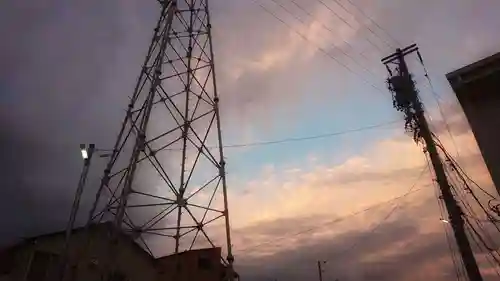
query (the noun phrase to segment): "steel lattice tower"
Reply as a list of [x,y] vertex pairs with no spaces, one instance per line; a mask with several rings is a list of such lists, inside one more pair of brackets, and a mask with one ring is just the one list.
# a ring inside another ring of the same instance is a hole
[[[152,249],[160,251],[160,255],[203,247],[216,247],[217,242],[228,255],[223,259],[231,270],[233,260],[230,238],[225,171],[217,90],[215,81],[214,62],[208,0],[188,0],[168,1],[160,1],[161,13],[150,45],[111,156],[108,162],[89,217],[87,225],[105,220],[112,220],[116,229],[130,234],[147,250],[154,256]],[[223,237],[222,241],[213,240]]]

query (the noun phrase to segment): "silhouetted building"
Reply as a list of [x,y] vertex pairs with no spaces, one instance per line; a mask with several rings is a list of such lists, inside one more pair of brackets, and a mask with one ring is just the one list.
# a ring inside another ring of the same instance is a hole
[[500,53],[491,56],[447,74],[447,78],[451,85],[463,109],[474,134],[485,162],[488,168],[496,188],[500,193]]
[[[3,270],[3,275],[0,280],[19,281],[49,281],[57,280],[57,275],[60,268],[60,257],[64,247],[65,233],[61,232],[47,234],[28,239],[2,252],[2,259],[11,261]],[[83,229],[76,229],[72,237],[69,258],[69,265],[67,277],[76,281],[85,280],[102,280],[107,259],[108,242],[107,238],[111,229],[111,224],[105,223],[92,226],[89,230],[89,244],[87,245]],[[149,280],[156,280],[156,270],[153,258],[131,239],[124,234],[119,237],[119,249],[116,265],[116,280],[130,281]]]
[[192,280],[201,281],[224,280],[225,274],[225,268],[221,261],[221,251],[219,247],[214,249],[210,248],[208,249],[204,249],[188,251],[180,253],[177,255],[172,255],[157,259],[158,268],[160,268],[161,280],[163,281]]
[[[89,233],[90,237],[89,244],[85,244],[86,238],[83,229],[76,229],[72,237],[69,258],[69,266],[66,280],[78,281],[101,280],[126,281],[222,281],[226,270],[221,261],[221,248],[212,248],[188,251],[160,258],[153,257],[132,240],[130,236],[124,234],[120,235],[118,251],[116,255],[115,271],[113,275],[106,278],[107,270],[109,234],[112,226],[108,223],[91,226]],[[28,239],[14,246],[0,252],[0,281],[54,281],[60,267],[60,255],[63,249],[65,238],[64,232],[58,232]]]

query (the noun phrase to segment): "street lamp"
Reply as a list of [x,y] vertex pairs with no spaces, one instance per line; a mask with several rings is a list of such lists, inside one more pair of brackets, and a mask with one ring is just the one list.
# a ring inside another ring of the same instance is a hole
[[62,257],[60,270],[59,275],[60,280],[63,280],[66,270],[69,253],[69,243],[76,217],[79,207],[81,198],[85,185],[87,178],[92,157],[96,149],[94,144],[80,144],[80,148],[81,156],[83,159],[83,167],[78,184],[73,203],[68,223],[65,234],[65,240],[64,251]]
[[67,269],[69,253],[69,243],[74,226],[80,203],[81,198],[86,182],[90,167],[91,162],[93,155],[97,153],[100,158],[105,158],[113,156],[114,150],[97,149],[94,144],[80,144],[80,150],[81,156],[83,160],[83,169],[81,173],[74,199],[66,231],[64,250],[59,274],[59,280],[63,280]]
[[[89,153],[85,144],[80,144],[80,147],[82,158],[85,160],[89,158]],[[92,145],[89,145],[89,149],[90,151],[90,146]],[[93,144],[92,147],[93,149]]]

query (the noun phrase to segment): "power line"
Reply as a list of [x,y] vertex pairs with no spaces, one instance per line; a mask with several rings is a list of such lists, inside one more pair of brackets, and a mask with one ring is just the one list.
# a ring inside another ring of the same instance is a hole
[[[493,259],[497,266],[493,265],[495,268],[500,264],[500,260],[496,255],[500,256],[497,245],[484,226],[481,220],[476,218],[478,217],[472,206],[467,201],[467,194],[464,194],[465,190],[469,192],[486,216],[490,217],[489,213],[479,200],[467,183],[464,177],[455,165],[454,161],[444,148],[445,147],[440,147],[448,160],[451,164],[451,170],[447,169],[447,175],[452,183],[451,188],[455,195],[455,196],[462,205],[463,216],[467,226],[470,231],[469,235],[477,245],[478,249],[481,249],[481,244],[487,252],[489,256]],[[458,188],[460,184],[460,179],[465,189]],[[472,218],[477,226],[477,229],[471,222],[470,218]],[[496,224],[493,224],[498,231],[500,230]],[[454,176],[456,176],[458,183],[454,181]],[[487,261],[491,263],[491,261],[486,256]],[[494,246],[489,246],[488,243],[490,243]],[[497,275],[499,274],[497,269],[496,271]]]
[[[403,45],[397,40],[393,37],[392,37],[390,33],[380,25],[371,17],[364,12],[362,8],[360,8],[357,4],[350,0],[346,0],[354,7],[366,18],[370,21],[381,30],[393,41],[398,45],[401,46]],[[386,42],[388,46],[392,48],[391,44],[387,42]],[[337,2],[339,0],[332,0]]]
[[[480,201],[473,191],[466,182],[461,175],[457,175],[461,179],[465,189],[455,188],[457,196],[462,203],[465,207],[469,214],[465,213],[464,215],[474,218],[474,219],[478,225],[485,234],[492,244],[495,244],[494,240],[491,237],[485,230],[481,220],[474,210],[474,208],[467,201],[467,194],[464,194],[464,191],[467,191],[473,198],[476,202],[487,218],[491,218],[491,216],[487,210]],[[490,219],[489,223],[493,223],[493,225],[500,234],[500,228],[494,223]],[[457,183],[456,186],[460,186]],[[498,248],[495,245],[494,248]],[[451,178],[451,175],[448,176]]]
[[[458,281],[462,280],[464,276],[464,271],[463,264],[461,258],[457,257],[457,253],[453,250],[452,238],[451,238],[448,230],[444,224],[442,224],[443,228],[443,232],[447,243],[451,259],[453,264],[453,268]],[[437,187],[434,192],[439,211],[440,215],[440,220],[443,220],[445,217],[445,208],[442,201],[441,201],[438,189]],[[433,170],[431,167],[430,160],[428,157],[427,153],[424,153],[426,160],[428,170],[431,175],[433,174]],[[433,178],[433,182],[435,182],[434,180]]]
[[[235,144],[224,145],[223,148],[240,148],[260,146],[274,145],[279,144],[312,140],[319,139],[328,138],[343,135],[359,132],[371,130],[388,126],[401,122],[401,120],[394,120],[378,124],[352,129],[327,133],[323,134],[306,136],[302,137],[293,137],[276,140],[269,141],[251,142],[247,143]],[[181,150],[181,148],[166,148],[160,150],[176,151]],[[207,146],[206,149],[214,149],[219,148],[218,146]]]
[[[354,30],[356,30],[348,21],[343,18],[335,11],[325,3],[321,0],[316,0],[320,3],[332,13],[334,14],[342,21]],[[377,49],[381,52],[383,52],[383,50],[376,44],[367,38],[364,38]],[[348,13],[352,15],[352,13],[351,13],[346,9],[341,4],[334,0],[340,6]],[[361,23],[360,23],[361,25],[363,24]]]
[[396,120],[387,122],[375,125],[362,127],[355,129],[346,130],[323,134],[301,137],[291,138],[287,138],[279,140],[269,141],[256,142],[240,144],[235,144],[225,145],[224,148],[239,148],[244,147],[259,146],[279,144],[287,143],[292,142],[304,141],[317,139],[326,138],[342,135],[358,132],[375,129],[395,124],[400,122],[400,120]]
[[451,132],[450,126],[445,115],[440,102],[439,100],[439,96],[436,91],[430,78],[427,68],[424,63],[421,55],[419,51],[417,51],[417,53],[418,59],[422,66],[424,70],[425,74],[425,76],[429,84],[432,94],[432,95],[438,106],[439,111],[445,125],[445,127],[449,135],[458,157],[460,157],[460,155],[457,144],[453,135]]
[[278,238],[274,239],[252,246],[239,250],[237,252],[243,252],[264,246],[277,242],[281,241],[288,238],[297,236],[305,234],[323,227],[327,225],[335,224],[345,220],[346,219],[372,210],[379,207],[405,198],[410,195],[422,190],[422,188],[415,189],[413,184],[412,186],[407,192],[402,195],[380,203],[378,203],[361,210],[353,212],[347,215],[340,217],[334,219],[315,226],[305,230],[288,235],[285,235]]
[[387,96],[383,90],[367,80],[362,76],[353,70],[347,65],[343,63],[333,56],[327,52],[324,48],[320,47],[315,44],[307,37],[300,32],[295,29],[290,25],[271,11],[261,4],[255,1],[257,0],[251,0],[260,7],[266,12],[286,26],[292,31],[318,50],[344,68],[362,80],[366,85],[370,86],[385,96]]
[[[487,246],[486,247],[491,250],[497,247],[494,240],[489,234],[480,220],[476,219],[478,216],[471,205],[467,201],[467,197],[463,194],[462,190],[452,185],[452,191],[454,191],[455,195],[464,208],[461,210],[465,212],[463,215],[466,221],[470,224],[469,218],[472,217],[485,238],[485,239],[489,240],[488,242],[495,246],[491,247]],[[480,202],[478,202],[479,205],[487,215],[486,209],[482,206]],[[480,236],[479,238],[483,241],[485,241],[482,236],[478,233],[476,234]],[[498,228],[494,223],[494,226],[498,229]],[[477,231],[476,228],[472,230]]]
[[[373,227],[367,232],[368,236],[371,236],[376,231],[401,207],[400,201],[398,200],[395,206]],[[420,180],[425,173],[427,167],[424,167],[417,178],[416,179],[414,183],[407,192],[402,199],[412,192],[417,185]],[[343,252],[344,253],[351,251],[364,241],[365,240],[358,240],[358,242],[356,242]]]
[[[500,264],[500,260],[493,254],[491,250],[488,246],[486,242],[470,222],[467,217],[465,220],[467,224],[466,225],[471,232],[470,235],[472,239],[476,244],[477,247],[481,252],[483,247],[485,249],[484,250],[488,252],[488,255],[486,255],[486,259],[490,265],[494,267],[495,268],[495,272],[498,277],[500,277],[500,272],[498,271],[498,267]],[[490,256],[493,260],[493,262],[487,257]]]
[[450,162],[456,167],[458,172],[462,175],[486,195],[490,197],[492,199],[496,199],[496,197],[482,187],[469,176],[463,169],[459,164],[447,151],[444,146],[439,139],[434,133],[433,136],[437,142],[438,143],[437,145],[445,155]]
[[[488,247],[491,249],[495,248],[496,253],[500,255],[497,251],[496,248],[498,248],[493,238],[489,234],[486,230],[482,222],[478,217],[472,206],[468,203],[467,198],[467,194],[464,194],[466,190],[468,194],[470,194],[487,218],[491,220],[492,217],[475,193],[470,187],[465,178],[469,176],[465,172],[440,143],[439,139],[435,136],[434,136],[437,140],[438,146],[443,152],[449,164],[446,169],[447,176],[453,182],[455,186],[452,185],[452,191],[454,191],[458,199],[462,204],[465,208],[464,215],[473,218],[476,223],[478,227],[484,234],[485,238],[489,240],[493,247]],[[500,228],[492,221],[488,221],[491,222],[498,232],[500,233]],[[485,192],[486,195],[491,196],[490,194],[483,189],[478,185],[481,191]],[[463,184],[463,189],[458,187]],[[484,238],[480,237],[481,241]],[[455,178],[457,180],[455,183]]]
[[[332,35],[336,35],[334,31],[330,28],[321,22],[315,19],[313,15],[294,0],[291,0],[291,4],[292,3],[297,7],[304,12],[311,18],[316,22],[320,24],[322,28],[323,28],[330,32]],[[375,73],[364,66],[356,60],[348,55],[343,49],[334,45],[333,45],[335,49],[340,51],[341,52],[347,57],[351,58],[355,63],[366,71],[375,76],[377,75]],[[296,19],[302,23],[307,24],[295,15],[290,11],[281,3],[276,0],[270,0],[272,1],[278,5],[284,10],[291,15]],[[353,50],[355,50],[353,46],[346,40],[342,38],[342,41]],[[359,52],[359,55],[363,56],[368,62],[369,59],[363,53]],[[338,14],[337,17],[339,17]]]

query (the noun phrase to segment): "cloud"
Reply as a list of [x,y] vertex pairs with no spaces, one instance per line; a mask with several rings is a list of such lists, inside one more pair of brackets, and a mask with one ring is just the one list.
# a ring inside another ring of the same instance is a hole
[[[328,278],[334,278],[358,280],[412,280],[412,276],[422,268],[429,266],[431,257],[434,268],[425,272],[426,277],[436,277],[444,273],[451,273],[451,262],[448,258],[448,252],[441,233],[431,232],[422,232],[420,221],[425,215],[417,217],[411,215],[434,204],[433,200],[428,200],[415,206],[401,209],[396,219],[387,221],[375,232],[362,233],[359,229],[347,231],[325,236],[320,239],[310,233],[290,239],[294,247],[289,247],[275,255],[264,256],[248,261],[248,252],[243,252],[239,257],[245,260],[241,268],[248,280],[256,280],[264,274],[271,278],[291,280],[300,280],[316,276],[316,260],[328,260],[323,267]],[[277,241],[261,247],[260,251],[265,252],[281,242]],[[339,229],[343,224],[325,225],[325,229]],[[290,224],[280,224],[291,229],[297,228]],[[373,220],[379,215],[366,214]],[[260,268],[259,273],[253,273],[256,268]],[[439,226],[435,219],[433,227]],[[265,266],[272,263],[272,267]]]
[[[0,238],[1,242],[60,228],[65,225],[81,163],[77,150],[80,142],[95,142],[106,148],[112,145],[140,66],[156,15],[155,9],[142,1],[70,1],[44,0],[28,5],[20,1],[3,1],[0,5],[0,31],[7,39],[0,47],[0,123],[0,153],[4,158],[1,169],[8,175],[2,186],[3,206],[14,216],[2,217],[5,229]],[[308,279],[316,272],[315,262],[320,255],[333,261],[332,276],[390,280],[377,267],[393,273],[395,280],[414,279],[427,272],[438,279],[449,271],[449,261],[445,260],[444,244],[437,234],[437,217],[425,180],[430,181],[427,174],[416,185],[425,192],[416,192],[406,198],[405,211],[397,211],[373,234],[364,234],[386,216],[396,201],[338,224],[327,223],[407,192],[425,166],[421,151],[409,138],[380,141],[337,165],[313,161],[281,170],[272,164],[249,182],[232,181],[230,194],[230,204],[236,253],[242,270],[252,278],[265,274]],[[311,45],[320,46],[354,68],[353,62],[332,45],[340,48],[361,62],[359,52],[369,50],[366,66],[380,73],[379,52],[367,44],[363,38],[370,32],[331,1],[326,3],[352,24],[349,28],[319,3],[304,1],[298,3],[313,14],[313,19],[296,9],[304,23],[299,22],[275,6],[266,5],[312,42],[310,44],[249,1],[213,1],[214,42],[223,116],[224,137],[230,143],[249,142],[282,126],[289,126],[314,111],[343,109],[346,105],[338,98],[331,107],[320,93],[335,94],[335,98],[362,93],[359,100],[371,97],[372,91],[358,90],[359,79],[351,81],[346,78],[346,71]],[[463,0],[460,5],[443,2],[446,7],[428,13],[428,3],[391,3],[371,3],[377,22],[397,30],[396,36],[406,42],[417,40],[434,73],[442,73],[470,59],[463,51],[477,56],[496,46],[493,37],[496,16],[492,16],[487,26],[470,25],[463,17],[443,18],[442,13],[452,6],[460,16],[474,10]],[[482,185],[491,183],[477,154],[477,146],[464,123],[450,118],[451,128],[462,151],[460,162]],[[380,260],[354,250],[341,257],[332,255],[362,240],[362,252],[380,255]],[[89,185],[87,206],[103,169],[103,163],[95,162],[93,183]],[[279,243],[237,252],[285,236]],[[442,123],[435,123],[440,136],[446,141]],[[442,26],[462,27],[462,33],[454,33]],[[297,109],[308,103],[312,104],[306,113]],[[476,34],[469,38],[465,47],[463,33]],[[168,248],[164,241],[156,241],[157,248]],[[474,4],[484,14],[489,7]],[[293,234],[313,228],[305,236]],[[326,31],[322,25],[328,26],[333,32]],[[344,41],[358,49],[353,51]],[[404,272],[414,272],[414,276],[407,276]],[[360,113],[360,119],[371,119]],[[287,268],[298,270],[287,274]]]
[[[293,167],[292,172],[282,171],[275,171],[271,173],[263,171],[262,178],[244,184],[245,194],[241,194],[237,191],[231,198],[231,203],[240,206],[249,206],[258,204],[259,208],[252,213],[242,212],[245,218],[240,218],[238,213],[233,215],[235,221],[239,224],[249,221],[272,220],[279,216],[296,217],[302,214],[341,213],[346,213],[380,200],[387,199],[387,194],[396,194],[405,192],[404,188],[409,188],[411,181],[415,179],[424,166],[424,158],[418,147],[409,140],[388,140],[379,143],[359,155],[350,158],[342,164],[329,166],[319,163],[307,170],[302,167]],[[345,201],[339,198],[352,198],[360,193],[364,195],[355,202]],[[406,181],[405,185],[401,186],[401,180]],[[312,210],[310,206],[316,206]],[[395,151],[399,151],[396,155]]]
[[[329,52],[339,58],[340,62],[344,61],[342,50],[346,48],[346,44],[359,40],[357,33],[359,26],[354,23],[349,26],[339,23],[339,19],[322,5],[316,2],[299,3],[301,10],[292,4],[281,0],[283,6],[295,16],[292,16],[278,5],[263,4],[264,10],[252,2],[236,2],[221,9],[227,17],[213,19],[218,28],[214,30],[214,42],[223,42],[216,45],[216,54],[219,89],[221,100],[224,125],[229,132],[228,137],[236,142],[242,142],[255,135],[255,130],[260,134],[272,131],[276,126],[281,126],[279,115],[285,112],[289,115],[293,115],[303,103],[304,81],[315,76],[320,70],[314,69],[312,62],[320,60],[331,60],[321,52]],[[338,70],[336,62],[332,60],[333,68],[328,69],[336,76]],[[285,21],[285,25],[265,11],[265,9]],[[248,33],[247,26],[252,26],[253,32]]]
[[[443,229],[443,225],[436,213],[436,199],[431,193],[424,196],[420,193],[403,199],[399,203],[397,211],[393,212],[394,205],[382,206],[376,210],[347,218],[335,223],[325,223],[318,227],[314,222],[318,223],[319,218],[312,216],[303,220],[296,218],[285,221],[279,220],[244,229],[249,237],[261,237],[267,235],[267,243],[262,243],[236,251],[237,268],[245,279],[252,280],[270,279],[301,280],[315,277],[317,273],[316,263],[319,259],[328,261],[323,267],[327,278],[334,278],[354,280],[421,280],[425,278],[436,280],[448,280],[454,276],[454,269]],[[487,280],[491,270],[483,255],[478,254],[478,260]],[[317,226],[313,231],[304,231],[298,234],[297,230],[308,225]],[[349,228],[353,223],[357,226]],[[251,240],[246,243],[252,245]]]
[[[147,5],[134,6],[129,0],[117,3],[94,1],[78,1],[64,2],[53,0],[44,0],[32,5],[17,1],[4,1],[0,4],[1,32],[8,40],[0,48],[0,59],[4,62],[0,68],[0,110],[2,134],[2,154],[7,156],[5,164],[10,172],[2,190],[2,198],[19,198],[19,200],[7,200],[8,209],[17,216],[9,220],[5,227],[10,230],[10,234],[2,233],[0,239],[2,244],[6,240],[60,229],[67,219],[81,166],[81,161],[78,151],[79,144],[93,142],[99,146],[108,148],[113,142],[114,135],[109,133],[111,128],[116,128],[124,114],[127,93],[131,92],[132,86],[139,69],[128,67],[133,64],[139,66],[150,31],[145,32],[141,27],[147,27],[150,23]],[[100,169],[99,161],[95,161],[93,168]],[[94,189],[92,180],[88,192]]]
[[[230,193],[230,206],[239,206],[231,210],[234,250],[244,272],[250,280],[262,278],[277,278],[291,280],[311,278],[315,260],[324,258],[328,259],[336,276],[356,280],[371,278],[375,280],[418,280],[431,277],[436,280],[446,280],[453,276],[453,269],[442,231],[442,225],[436,203],[435,192],[422,151],[412,140],[410,135],[382,141],[337,165],[317,163],[305,171],[303,167],[294,167],[279,171],[274,165],[263,169],[260,177],[244,184],[244,191]],[[462,151],[460,160],[467,172],[484,187],[492,189],[491,181],[470,131],[454,130],[454,139],[470,149]],[[415,192],[394,201],[389,200],[409,191],[413,184]],[[353,246],[354,250],[343,252],[359,242],[361,250]],[[487,264],[481,259],[482,267],[487,271]],[[415,275],[408,272],[420,272]],[[265,275],[252,274],[258,272]]]

